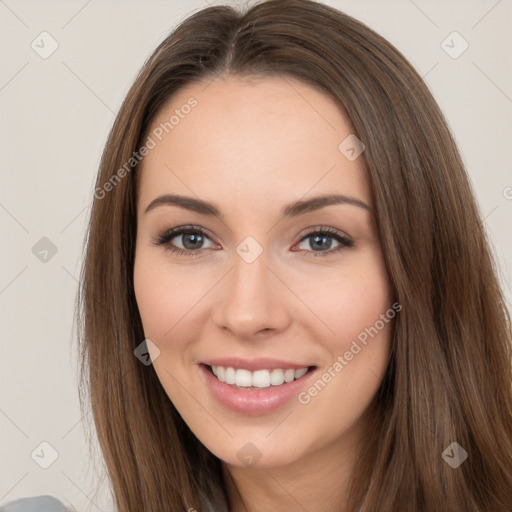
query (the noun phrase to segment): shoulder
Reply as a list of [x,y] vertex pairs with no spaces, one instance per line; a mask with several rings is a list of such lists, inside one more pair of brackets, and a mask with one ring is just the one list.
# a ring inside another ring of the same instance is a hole
[[66,505],[58,499],[49,495],[39,495],[17,499],[4,504],[0,504],[0,512],[71,512],[75,510],[68,505]]

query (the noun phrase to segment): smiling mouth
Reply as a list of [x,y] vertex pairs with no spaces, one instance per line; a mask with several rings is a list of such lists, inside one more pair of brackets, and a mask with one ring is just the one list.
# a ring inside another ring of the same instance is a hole
[[317,367],[315,366],[304,367],[299,369],[264,369],[253,371],[241,368],[226,367],[218,365],[209,365],[205,364],[205,366],[211,374],[215,376],[218,380],[236,389],[245,390],[261,390],[279,387],[300,379],[313,370]]

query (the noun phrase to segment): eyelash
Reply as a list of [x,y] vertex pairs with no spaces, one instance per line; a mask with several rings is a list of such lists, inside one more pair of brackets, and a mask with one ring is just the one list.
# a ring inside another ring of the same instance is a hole
[[[206,232],[198,226],[185,226],[165,231],[157,235],[151,242],[157,246],[166,246],[165,249],[170,252],[182,256],[191,257],[195,257],[200,255],[208,249],[189,250],[185,250],[169,245],[170,240],[180,235],[187,234],[199,234],[204,237],[210,239]],[[333,238],[341,244],[335,249],[325,251],[308,251],[302,250],[297,252],[304,252],[305,256],[314,258],[328,256],[354,246],[354,242],[350,239],[342,235],[338,231],[326,226],[320,226],[306,233],[301,239],[299,243],[305,240],[309,237],[316,234],[322,235],[326,235],[330,238]]]

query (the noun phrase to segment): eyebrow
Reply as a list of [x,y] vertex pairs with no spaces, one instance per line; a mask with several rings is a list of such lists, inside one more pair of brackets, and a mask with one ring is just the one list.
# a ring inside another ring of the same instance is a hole
[[[332,205],[343,204],[353,205],[368,211],[371,213],[374,209],[361,200],[354,197],[338,194],[330,194],[313,197],[309,199],[299,200],[288,204],[283,207],[280,212],[280,219],[294,217]],[[219,208],[215,203],[202,200],[187,196],[171,194],[164,194],[156,198],[145,208],[145,214],[159,206],[166,205],[177,206],[204,215],[213,216],[222,219],[224,216]]]

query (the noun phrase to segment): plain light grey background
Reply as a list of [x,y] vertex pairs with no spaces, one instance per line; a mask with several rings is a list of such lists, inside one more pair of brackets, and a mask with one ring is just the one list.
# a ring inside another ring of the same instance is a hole
[[[0,504],[34,494],[50,494],[63,498],[78,510],[111,511],[111,497],[101,469],[89,456],[77,396],[76,336],[73,327],[73,309],[81,259],[82,240],[92,198],[94,181],[103,145],[120,104],[143,62],[177,23],[206,5],[243,2],[169,1],[45,1],[0,0],[0,45],[2,49],[0,73],[1,153],[0,221],[2,232],[2,263],[0,267],[1,356],[0,411]],[[512,242],[509,231],[512,215],[512,146],[510,139],[512,124],[512,69],[510,62],[512,7],[511,0],[391,0],[331,0],[325,2],[368,24],[401,50],[423,76],[444,111],[462,153],[500,266],[500,276],[509,304],[511,297]]]

